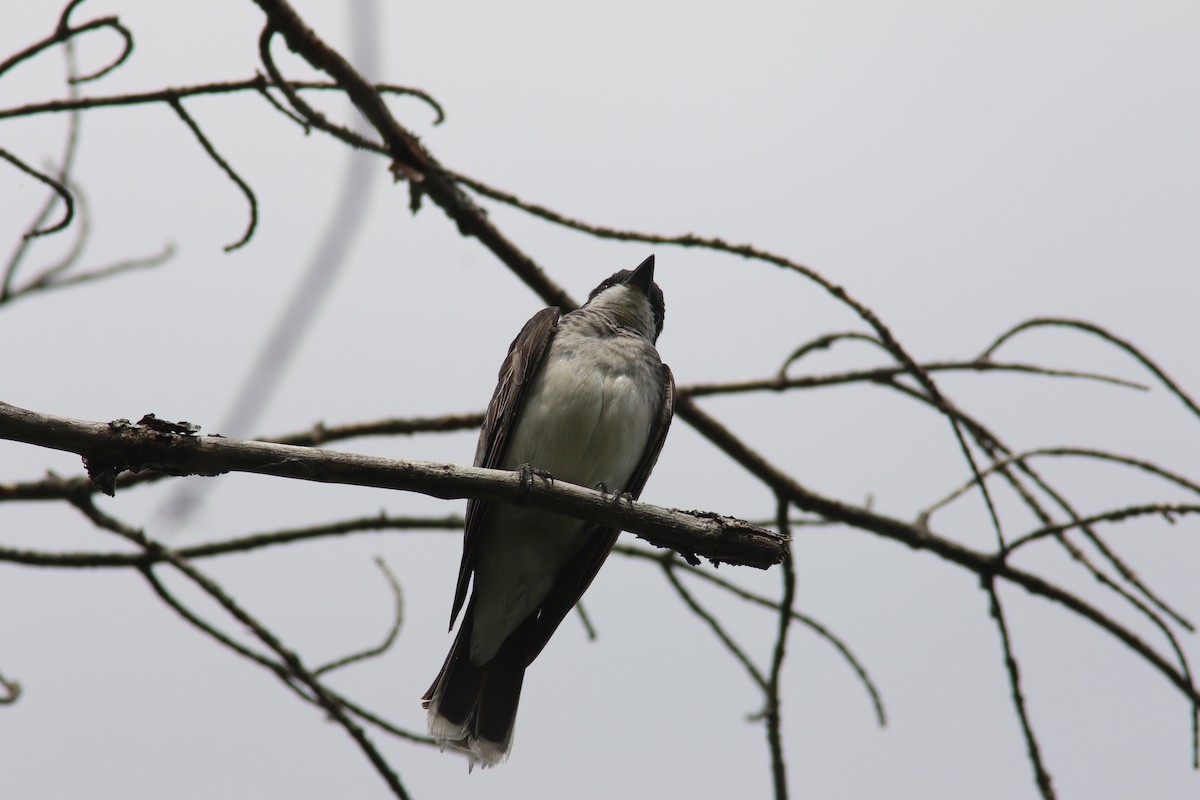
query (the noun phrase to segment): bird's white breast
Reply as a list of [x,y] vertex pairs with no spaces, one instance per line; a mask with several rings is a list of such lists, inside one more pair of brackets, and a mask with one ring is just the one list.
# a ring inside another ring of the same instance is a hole
[[[662,401],[660,362],[652,345],[640,336],[626,334],[602,337],[556,337],[525,396],[502,467],[513,470],[524,463],[549,473],[554,479],[617,493],[624,491],[647,446]],[[481,537],[476,576],[476,596],[483,600],[475,609],[475,631],[472,638],[472,660],[481,664],[492,656],[506,637],[543,601],[564,565],[578,552],[583,543],[581,520],[536,509],[496,504],[490,509],[487,526]]]

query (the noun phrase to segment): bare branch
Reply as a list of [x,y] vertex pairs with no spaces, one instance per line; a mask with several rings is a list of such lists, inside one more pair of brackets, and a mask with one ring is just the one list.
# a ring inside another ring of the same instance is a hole
[[14,54],[0,63],[0,76],[15,66],[58,44],[64,44],[83,33],[106,28],[115,31],[122,39],[123,44],[121,53],[110,63],[90,74],[72,77],[72,83],[82,83],[100,78],[114,70],[127,60],[134,48],[132,34],[119,21],[117,17],[105,17],[96,19],[78,26],[70,26],[67,19],[71,12],[82,0],[74,0],[66,8],[54,33],[47,37]]
[[697,554],[715,561],[766,568],[780,561],[787,542],[782,536],[735,519],[709,513],[668,510],[640,502],[614,503],[607,494],[561,482],[538,481],[526,485],[517,473],[419,461],[403,461],[291,446],[211,437],[195,437],[158,429],[163,425],[133,425],[125,421],[94,423],[31,412],[0,402],[0,437],[84,455],[90,476],[102,489],[115,487],[115,477],[126,470],[152,469],[180,474],[214,475],[230,471],[249,472],[327,483],[339,483],[420,492],[445,499],[473,497],[519,504],[526,503],[633,532],[656,546]]
[[[461,532],[464,523],[461,516],[451,515],[440,517],[392,517],[382,514],[320,525],[254,534],[177,549],[179,556],[192,560],[251,552],[276,546],[360,533],[396,530],[443,530]],[[140,568],[157,563],[151,554],[143,552],[53,552],[25,550],[0,547],[0,562],[15,563],[30,566],[71,569]],[[68,499],[88,496],[92,492],[80,491]]]
[[[254,0],[270,20],[260,44],[260,53],[269,72],[274,66],[268,63],[270,34],[273,29],[282,35],[290,48],[316,69],[329,74],[344,90],[353,103],[380,135],[393,161],[393,172],[409,181],[415,208],[420,196],[427,196],[448,214],[463,236],[476,238],[549,304],[568,310],[578,306],[567,293],[550,279],[530,258],[505,237],[459,187],[457,181],[427,152],[414,135],[398,124],[377,92],[348,62],[317,35],[285,0]],[[322,127],[323,117],[314,112],[310,115],[297,108],[303,116],[317,127]],[[280,76],[276,74],[271,76],[279,86]],[[294,96],[289,96],[289,101],[296,105]],[[280,89],[287,95],[285,84]]]
[[[780,601],[778,629],[766,690],[766,704],[765,713],[768,743],[771,754],[773,785],[776,800],[786,800],[788,795],[785,760],[782,741],[782,722],[780,688],[782,669],[786,654],[786,645],[793,617],[796,585],[796,576],[790,548],[781,565],[783,580],[782,596]],[[782,494],[778,499],[777,527],[780,533],[790,538],[791,534],[788,516],[791,504]]]
[[[1156,464],[1141,459],[1089,448],[1055,447],[1053,448],[1038,448],[1015,454],[1007,458],[996,462],[983,472],[983,477],[987,477],[1003,467],[1041,457],[1078,457],[1124,464],[1163,478],[1196,494],[1200,494],[1200,485],[1179,474],[1165,469]],[[976,480],[972,479],[941,499],[924,509],[917,517],[928,522],[934,512],[950,504],[961,497],[975,485]]]
[[[813,512],[920,550],[926,550],[981,576],[993,575],[1019,585],[1031,593],[1061,605],[1109,633],[1162,673],[1192,703],[1200,702],[1200,692],[1187,674],[1173,666],[1136,634],[1081,598],[1034,574],[1017,569],[996,556],[976,551],[926,529],[877,514],[869,509],[851,506],[811,492],[750,448],[718,422],[694,406],[690,413],[706,437],[734,460],[778,493],[783,493],[799,510]],[[695,405],[686,398],[679,398],[679,405]]]
[[247,184],[218,152],[196,122],[186,111],[178,98],[172,98],[167,102],[192,132],[204,150],[238,187],[246,197],[249,208],[249,218],[247,226],[241,238],[223,248],[227,253],[244,246],[250,239],[257,225],[257,201],[252,189]]
[[49,227],[37,227],[25,234],[25,239],[52,234],[67,228],[74,216],[74,200],[69,191],[63,183],[48,175],[31,167],[12,153],[0,147],[0,157],[12,164],[22,171],[50,187],[64,204],[64,212],[62,218],[56,223]]
[[[433,417],[388,418],[376,421],[329,426],[319,422],[307,431],[275,437],[260,438],[255,441],[308,446],[363,437],[386,435],[407,435],[477,429],[482,423],[483,413],[451,414]],[[0,484],[0,501],[42,501],[67,499],[80,491],[90,493],[97,490],[87,476],[68,478],[50,474],[46,479]],[[120,490],[175,477],[162,472],[143,471],[138,473],[123,473],[117,477],[116,489]]]
[[1160,503],[1124,507],[1059,524],[1048,525],[1027,533],[1011,542],[1002,552],[1005,557],[1021,547],[1042,538],[1053,536],[1071,529],[1092,525],[1101,522],[1116,522],[1139,516],[1153,515],[1160,516],[1172,524],[1176,521],[1174,517],[1200,513],[1200,505]]
[[[780,602],[753,593],[723,578],[714,571],[692,566],[682,561],[673,553],[662,554],[639,547],[618,544],[612,552],[625,556],[653,562],[657,565],[665,559],[670,558],[674,569],[684,571],[693,576],[719,587],[734,596],[759,606],[778,612],[780,611]],[[844,642],[825,626],[810,616],[793,609],[791,615],[793,620],[807,628],[834,647],[855,673],[870,698],[879,726],[886,727],[886,714],[881,694],[864,666]]]
[[1021,332],[1041,327],[1064,327],[1073,328],[1098,337],[1125,351],[1145,367],[1196,416],[1200,419],[1200,406],[1185,392],[1153,361],[1130,342],[1090,322],[1063,318],[1034,318],[1021,323],[1001,335],[980,355],[980,359],[987,359],[1003,344]]
[[1035,781],[1043,798],[1047,800],[1054,800],[1055,795],[1051,778],[1043,762],[1039,746],[1032,728],[1020,683],[1019,667],[1012,650],[1007,626],[994,582],[988,578],[983,584],[990,597],[990,613],[996,623],[1001,640],[1006,670],[1010,685],[1012,698],[1026,744],[1028,756],[1034,771]]
[[[779,391],[836,386],[858,383],[887,383],[907,373],[900,367],[880,367],[875,369],[859,370],[823,375],[785,376],[714,383],[698,383],[679,387],[677,393],[693,397],[715,396],[766,391]],[[1053,369],[1036,365],[1013,362],[976,361],[943,361],[922,363],[922,368],[928,372],[994,372],[1021,373],[1042,376],[1091,380],[1144,391],[1147,386],[1111,376],[1083,371]]]
[[319,676],[351,664],[379,656],[391,648],[397,638],[403,624],[404,614],[404,606],[403,595],[401,588],[395,577],[382,558],[376,557],[375,562],[381,571],[392,592],[394,601],[394,612],[393,621],[383,641],[378,645],[336,660],[317,668],[312,671],[313,676]]
[[397,797],[406,800],[410,797],[398,777],[359,725],[350,718],[342,705],[305,666],[297,654],[285,646],[279,638],[243,609],[217,583],[194,567],[183,557],[159,543],[146,537],[143,532],[123,524],[99,510],[90,496],[81,498],[74,504],[98,526],[114,532],[157,558],[169,563],[220,605],[236,620],[251,631],[258,640],[276,654],[286,669],[286,682],[294,679],[306,687],[324,710],[350,735]]
[[745,652],[736,642],[714,615],[705,609],[683,585],[675,574],[673,559],[663,557],[660,562],[667,580],[688,608],[707,625],[722,644],[744,668],[751,679],[761,690],[766,691],[767,681],[762,673]]
[[[235,81],[212,82],[179,87],[172,87],[144,92],[105,96],[82,97],[39,102],[0,110],[0,119],[41,115],[110,107],[126,107],[146,104],[165,103],[190,97],[255,91],[266,95],[273,105],[276,101],[268,94],[268,87],[275,85],[264,76],[259,75],[254,78]],[[437,100],[421,89],[390,83],[375,83],[372,87],[382,94],[414,97],[426,103],[435,113],[434,125],[440,125],[445,119],[444,110]],[[327,81],[284,81],[288,88],[299,91],[342,91],[337,83]],[[281,106],[276,108],[287,113]]]

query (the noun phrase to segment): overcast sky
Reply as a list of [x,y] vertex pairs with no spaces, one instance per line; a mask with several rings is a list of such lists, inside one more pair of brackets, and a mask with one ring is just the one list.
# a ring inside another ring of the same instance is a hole
[[[445,166],[590,222],[662,233],[695,233],[755,244],[808,264],[873,308],[918,359],[971,358],[1009,326],[1034,315],[1088,319],[1138,344],[1193,395],[1200,394],[1196,309],[1200,296],[1200,7],[1187,2],[676,4],[384,3],[377,27],[381,80],[424,88],[446,107],[443,125],[416,99],[391,104]],[[351,156],[343,146],[299,128],[250,94],[187,100],[186,107],[259,196],[259,228],[246,248],[222,252],[246,227],[246,201],[166,106],[98,110],[85,116],[76,178],[91,209],[85,267],[177,248],[169,264],[105,283],[0,305],[0,400],[91,421],[155,414],[217,431],[330,221]],[[0,565],[0,674],[23,683],[24,697],[0,711],[0,796],[19,798],[385,797],[386,788],[343,732],[261,670],[219,648],[160,604],[137,573],[60,573]],[[798,606],[847,640],[882,689],[890,724],[880,731],[861,685],[829,645],[797,628],[784,678],[785,745],[794,797],[1010,798],[1036,796],[986,599],[975,578],[936,558],[845,528],[819,528],[797,536]],[[510,762],[469,777],[462,759],[375,736],[415,797],[769,797],[770,774],[757,690],[651,566],[614,557],[587,596],[598,642],[571,617],[528,674]],[[381,158],[360,182],[365,202],[354,243],[253,435],[359,420],[483,410],[508,341],[543,303],[430,203],[414,217]],[[450,532],[369,534],[202,565],[313,665],[378,642],[388,627],[391,599],[371,557],[384,556],[404,587],[407,617],[397,646],[384,657],[330,677],[336,687],[414,731],[425,727],[419,700],[452,642],[445,630],[461,539]],[[1059,607],[1002,589],[1032,719],[1059,797],[1196,797],[1188,705],[1160,673]],[[808,281],[766,265],[699,251],[599,241],[490,205],[492,220],[575,296],[654,251],[668,310],[659,349],[681,384],[770,376],[798,343],[863,324]],[[897,395],[862,387],[704,402],[705,407],[814,491],[909,520],[968,474],[946,423]],[[1017,448],[1090,445],[1151,459],[1197,479],[1200,423],[1170,394],[1017,376],[944,377],[945,390]],[[138,42],[126,66],[81,91],[99,96],[254,75],[262,13],[250,2],[87,1],[74,21],[117,13]],[[463,507],[417,496],[236,475],[219,479],[201,511],[183,528],[160,517],[170,487],[127,491],[102,507],[175,545],[378,513],[449,513]],[[650,503],[760,518],[773,514],[773,498],[679,422],[643,496]],[[1188,518],[1106,528],[1110,542],[1170,603],[1200,619],[1200,526]],[[1063,462],[1043,468],[1086,512],[1188,496],[1128,469]],[[57,505],[0,506],[0,546],[112,550],[122,545]],[[1042,331],[1014,340],[1006,356],[1153,382],[1130,358],[1076,332]],[[1047,544],[1019,561],[1095,601],[1165,652],[1161,637]],[[474,433],[342,442],[354,452],[470,463]],[[44,196],[40,184],[0,162],[0,257],[6,257]],[[0,121],[0,146],[38,166],[61,153],[66,117]],[[61,95],[62,58],[53,51],[0,77],[0,109]],[[79,458],[0,441],[0,483],[80,472]],[[0,32],[0,59],[54,30],[55,4],[8,2]],[[765,666],[776,619],[697,589]],[[971,499],[935,518],[938,531],[976,549],[995,541],[981,504]],[[350,48],[349,5],[306,1],[296,8],[334,46]],[[811,358],[813,372],[882,362],[871,349],[852,344]],[[111,59],[117,39],[104,31],[80,42],[84,71]],[[721,575],[774,595],[780,576],[723,568]],[[63,254],[68,238],[36,244],[29,269]],[[1003,498],[1010,535],[1036,524]],[[277,41],[276,54],[288,75],[309,76]],[[172,581],[202,611],[236,632],[209,603]],[[323,96],[322,107],[347,120],[346,104]]]

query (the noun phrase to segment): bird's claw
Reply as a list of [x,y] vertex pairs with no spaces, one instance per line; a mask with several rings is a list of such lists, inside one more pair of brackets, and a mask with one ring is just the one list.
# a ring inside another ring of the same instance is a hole
[[[633,495],[627,491],[622,491],[613,495],[610,502],[614,505],[618,504],[623,500],[628,504],[632,504],[634,500]],[[610,494],[607,484],[604,482],[597,482],[596,489],[606,496]]]
[[549,486],[553,486],[554,482],[553,476],[549,472],[534,467],[527,462],[518,466],[516,470],[519,476],[520,484],[527,494],[532,492],[533,484],[533,480],[535,476],[539,478]]

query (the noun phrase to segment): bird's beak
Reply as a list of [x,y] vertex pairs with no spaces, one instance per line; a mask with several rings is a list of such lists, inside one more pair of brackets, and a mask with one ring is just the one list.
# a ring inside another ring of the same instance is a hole
[[651,287],[654,281],[654,275],[655,255],[650,255],[624,280],[624,285],[631,287],[636,288],[644,294],[648,296]]

